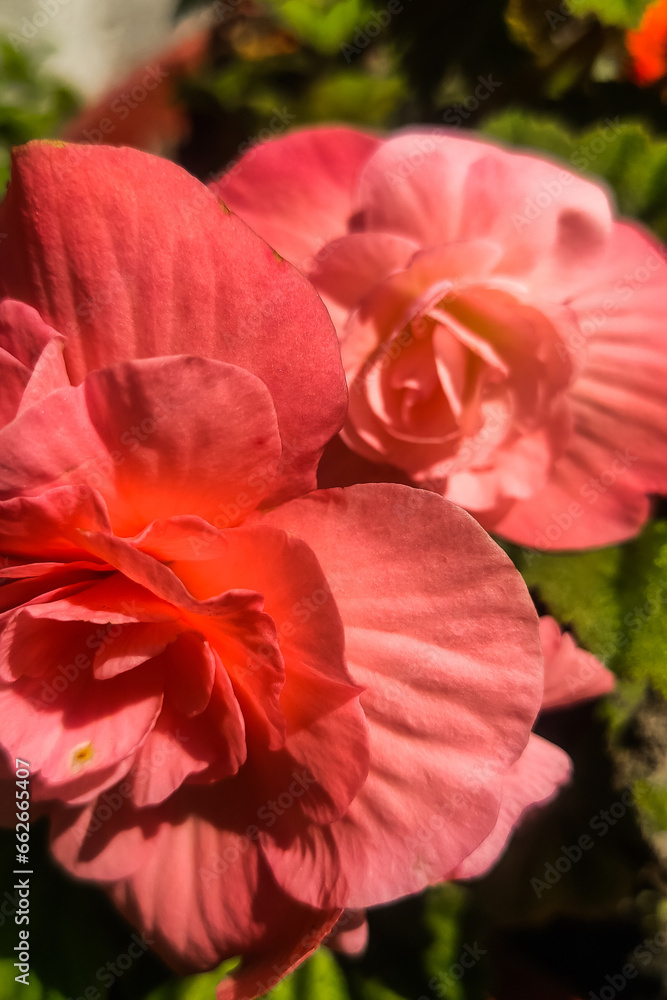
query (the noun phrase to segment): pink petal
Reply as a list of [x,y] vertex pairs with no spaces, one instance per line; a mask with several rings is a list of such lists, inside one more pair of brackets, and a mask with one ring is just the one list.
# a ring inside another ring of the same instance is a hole
[[66,663],[73,651],[82,648],[92,631],[88,623],[55,621],[48,619],[35,619],[32,615],[20,612],[6,622],[0,635],[0,677],[8,683],[22,676],[38,677],[45,673],[54,662]]
[[122,571],[124,577],[140,585],[138,592],[148,594],[148,603],[125,603],[144,620],[150,620],[144,614],[144,607],[164,607],[208,640],[222,660],[233,681],[236,693],[259,727],[258,738],[276,750],[285,743],[286,723],[279,701],[284,682],[284,662],[277,644],[276,627],[270,616],[263,612],[261,595],[251,590],[221,588],[222,593],[202,601],[196,600],[172,569],[135,548],[129,541],[100,533],[85,536],[88,548]]
[[105,531],[110,530],[107,510],[101,497],[90,489],[81,490],[71,487],[61,487],[43,492],[39,497],[18,497],[0,502],[0,550],[16,556],[38,555],[40,560],[59,559],[72,559],[82,555],[80,531],[90,530]]
[[505,249],[502,274],[523,273],[549,253],[559,262],[572,257],[572,247],[585,247],[595,256],[612,225],[608,199],[599,187],[539,158],[491,146],[488,142],[462,138],[438,129],[428,133],[413,131],[390,138],[370,157],[359,182],[358,208],[364,212],[364,228],[399,234],[427,246],[458,240],[482,238],[495,240]]
[[367,687],[361,698],[371,733],[370,775],[345,817],[332,827],[351,890],[349,906],[373,905],[418,890],[458,864],[492,830],[500,802],[499,780],[523,750],[542,694],[542,668],[534,610],[522,582],[504,555],[467,514],[435,495],[398,486],[359,486],[344,490],[323,491],[264,515],[264,520],[303,538],[316,551],[344,621],[349,670],[356,682]]
[[24,754],[43,781],[52,786],[52,794],[58,795],[58,786],[65,785],[75,789],[78,781],[107,770],[128,759],[142,742],[155,723],[162,703],[161,680],[149,671],[135,671],[131,677],[123,675],[101,682],[93,680],[90,669],[90,658],[80,666],[72,650],[72,661],[65,672],[53,669],[38,679],[22,679],[13,684],[0,686],[0,711],[4,720],[2,737],[4,746],[14,755]]
[[328,909],[343,906],[348,898],[350,889],[331,828],[313,825],[300,831],[283,820],[285,837],[281,838],[268,832],[260,831],[260,841],[263,853],[278,884],[293,899],[315,908]]
[[[329,585],[312,550],[298,538],[262,524],[263,515],[258,515],[259,525],[222,532],[218,537],[202,535],[202,543],[191,548],[201,554],[198,560],[171,561],[173,569],[192,593],[204,598],[233,586],[263,594],[263,608],[275,624],[278,642],[285,665],[285,680],[280,696],[280,708],[286,723],[286,746],[290,770],[306,768],[310,779],[310,794],[301,797],[301,808],[321,823],[330,822],[342,815],[366,776],[368,765],[367,733],[363,713],[357,702],[360,689],[352,680],[345,664],[343,627]],[[274,797],[291,783],[290,771],[284,776],[272,773],[268,760],[265,767],[272,779],[266,786],[266,796]],[[240,664],[229,672],[238,685]],[[255,673],[251,662],[246,673]]]
[[545,680],[542,710],[549,710],[577,703],[590,698],[595,698],[608,693],[613,689],[615,682],[614,675],[592,654],[578,647],[569,633],[562,633],[557,622],[549,616],[541,616],[539,622],[540,634],[545,660]]
[[606,255],[596,267],[587,269],[585,283],[572,298],[571,307],[575,310],[586,349],[585,366],[573,389],[577,427],[583,436],[593,435],[608,446],[611,461],[617,450],[632,453],[632,472],[644,485],[646,492],[667,492],[667,405],[664,388],[667,377],[667,354],[664,337],[664,312],[667,293],[667,275],[664,249],[633,225],[616,223]]
[[[113,899],[130,921],[140,928],[151,945],[179,974],[215,966],[225,958],[242,955],[245,963],[218,987],[218,1000],[249,1000],[264,993],[316,948],[340,916],[340,911],[317,911],[292,902],[275,885],[256,845],[257,827],[248,824],[238,797],[211,808],[211,794],[189,789],[146,815],[142,826],[135,821],[140,817],[125,804],[95,833],[82,841],[82,831],[93,812],[79,819],[79,826],[64,816],[57,827],[54,848],[57,857],[75,874],[123,869],[131,858],[136,867],[109,889]],[[94,869],[79,857],[81,851],[90,857],[96,846],[99,852]],[[143,848],[136,839],[139,829]]]
[[[253,507],[273,488],[273,474],[280,456],[280,442],[269,392],[259,379],[236,367],[200,358],[167,358],[123,363],[89,375],[82,386],[53,392],[42,405],[29,408],[0,435],[0,454],[3,465],[2,490],[28,492],[71,483],[99,490],[107,501],[116,533],[133,534],[155,518],[172,514],[199,514],[212,520],[250,484],[260,469],[264,478],[264,492],[254,492]],[[50,432],[54,425],[62,429],[56,438]]]
[[155,725],[138,751],[128,778],[132,783],[132,802],[139,807],[155,805],[167,798],[190,776],[204,771],[214,760],[218,748],[208,732],[202,732],[201,718],[194,723],[179,719],[172,709],[163,710]]
[[373,287],[396,271],[404,268],[419,249],[418,243],[384,233],[353,233],[328,243],[314,259],[313,269],[307,273],[322,296],[337,329],[339,337],[343,336],[349,310],[356,308],[359,300],[365,297]]
[[175,641],[182,630],[176,622],[168,624],[162,622],[154,624],[147,624],[141,623],[123,625],[111,643],[102,645],[96,653],[93,672],[97,679],[103,680],[132,669],[164,651],[167,646]]
[[447,874],[447,878],[466,879],[483,875],[499,858],[507,845],[513,830],[527,811],[535,806],[547,803],[571,776],[571,762],[566,753],[559,748],[532,733],[528,744],[522,755],[513,765],[504,780],[500,810],[495,826],[489,836],[451,872]]
[[555,465],[549,485],[529,499],[517,502],[498,518],[479,518],[489,529],[521,545],[548,550],[574,550],[616,544],[635,536],[648,517],[650,508],[648,500],[632,472],[632,451],[628,454],[605,443],[601,445],[594,437],[586,438],[576,433],[567,452]]
[[5,426],[26,404],[37,400],[56,388],[69,384],[62,357],[63,338],[43,322],[35,310],[21,302],[6,299],[0,303],[0,375],[2,379],[3,391],[0,397],[0,426]]
[[276,255],[235,216],[223,209],[215,195],[175,164],[131,149],[33,142],[15,150],[10,188],[0,214],[0,229],[9,235],[0,248],[0,296],[17,298],[36,308],[44,320],[67,338],[65,357],[72,382],[80,382],[86,373],[126,359],[189,353],[196,344],[196,353],[245,368],[266,382],[274,402],[283,441],[290,450],[284,456],[281,487],[294,495],[314,486],[314,469],[322,447],[341,425],[347,399],[334,330],[311,285]]
[[350,957],[355,958],[363,955],[367,948],[369,931],[365,910],[346,909],[325,942],[329,948]]
[[312,259],[325,244],[345,234],[354,211],[356,182],[364,163],[381,144],[381,140],[367,134],[344,128],[322,128],[293,133],[283,138],[257,146],[211,186],[223,201],[272,246],[301,270],[308,272],[317,261]]

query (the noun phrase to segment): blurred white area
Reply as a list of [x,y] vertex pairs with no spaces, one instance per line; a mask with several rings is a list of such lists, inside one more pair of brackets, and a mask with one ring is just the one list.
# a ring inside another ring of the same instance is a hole
[[196,14],[181,21],[176,28],[173,16],[178,0],[0,0],[0,33],[9,39],[17,50],[30,50],[37,56],[49,53],[44,62],[44,67],[72,85],[87,99],[94,98],[121,79],[144,59],[150,59],[171,43],[192,33],[206,19],[206,14]]

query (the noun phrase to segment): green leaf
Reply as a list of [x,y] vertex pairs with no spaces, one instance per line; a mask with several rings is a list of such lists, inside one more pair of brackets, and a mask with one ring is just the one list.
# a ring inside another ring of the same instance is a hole
[[212,971],[181,978],[173,978],[149,994],[146,1000],[215,1000],[216,987],[224,977],[232,971],[239,963],[239,959],[232,959],[226,961]]
[[[15,830],[0,830],[0,870],[4,875],[0,901],[0,1000],[64,1000],[77,997],[89,1000],[144,996],[146,985],[152,985],[164,976],[163,967],[150,953],[146,944],[139,948],[136,941],[142,939],[115,912],[103,893],[87,884],[69,879],[50,859],[47,848],[47,829],[44,821],[30,823],[30,875],[24,875],[29,881],[29,923],[15,924],[19,898],[14,883],[23,876],[10,874],[16,866]],[[15,982],[16,947],[21,929],[29,931],[29,985]]]
[[667,698],[667,664],[664,653],[667,643],[667,522],[654,522],[646,527],[638,538],[621,546],[601,550],[557,555],[523,550],[516,561],[529,587],[533,587],[561,623],[573,625],[580,640],[621,677],[635,684],[648,685]]
[[357,30],[363,32],[372,18],[373,10],[372,6],[364,0],[339,0],[335,2],[328,0],[270,0],[281,21],[302,40],[323,54],[333,54],[347,41],[351,39]]
[[638,25],[645,9],[651,0],[567,0],[567,6],[575,16],[582,17],[588,14],[594,14],[602,23],[627,28],[632,28]]
[[[267,1000],[345,1000],[350,1000],[344,976],[331,953],[323,947],[273,988],[266,996]],[[231,959],[210,972],[171,980],[150,994],[145,1000],[215,1000],[215,990],[218,983],[238,965],[240,959]]]
[[425,971],[429,976],[438,980],[439,987],[445,991],[444,995],[450,1000],[467,1000],[462,983],[450,974],[452,967],[458,962],[463,944],[461,932],[461,920],[466,900],[465,889],[449,882],[428,890],[426,897],[426,924],[433,936],[433,942],[424,956]]
[[318,951],[273,989],[267,996],[274,1000],[313,1000],[350,1000],[345,978],[331,952],[322,946]]
[[374,77],[354,68],[335,73],[315,82],[305,102],[304,115],[311,121],[344,121],[357,124],[380,125],[386,122],[401,101],[404,83],[399,76]]
[[0,197],[9,178],[10,150],[12,146],[21,144],[35,138],[43,138],[56,135],[65,118],[74,113],[77,103],[73,93],[58,81],[41,72],[27,50],[12,45],[10,41],[0,39]]
[[623,545],[603,550],[558,555],[522,550],[513,554],[526,582],[561,623],[573,627],[580,641],[615,672],[620,681],[607,706],[608,733],[620,783],[632,789],[642,829],[658,854],[667,862],[667,841],[663,832],[667,824],[667,597],[667,522],[660,521],[649,524],[638,538]]
[[354,976],[355,1000],[388,1000],[407,1000],[404,996],[396,992],[384,984],[377,978],[363,978],[360,976]]

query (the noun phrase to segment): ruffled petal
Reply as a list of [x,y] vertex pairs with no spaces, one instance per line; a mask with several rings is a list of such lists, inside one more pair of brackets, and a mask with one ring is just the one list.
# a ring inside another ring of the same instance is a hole
[[381,139],[346,128],[323,128],[294,133],[275,141],[263,143],[249,152],[229,171],[211,185],[221,199],[276,250],[303,271],[309,271],[318,261],[317,255],[324,245],[346,233],[355,207],[356,182],[364,163],[381,144]]
[[[116,533],[131,535],[157,517],[183,513],[198,514],[212,520],[251,482],[260,468],[265,492],[254,495],[254,507],[272,489],[281,447],[271,398],[263,382],[241,369],[214,361],[192,357],[126,362],[91,374],[81,386],[52,393],[41,405],[30,407],[0,435],[1,488],[7,496],[17,492],[32,493],[65,484],[96,489],[105,497]],[[62,429],[57,438],[49,433],[54,424]]]
[[[95,814],[59,816],[54,833],[54,852],[73,874],[111,877],[134,861],[134,868],[109,887],[110,894],[125,916],[141,929],[150,945],[180,974],[215,966],[228,957],[243,956],[242,966],[218,986],[218,1000],[248,1000],[263,994],[318,946],[338,918],[341,910],[321,911],[299,905],[278,889],[257,846],[258,829],[245,809],[243,791],[237,786],[233,795],[212,803],[210,794],[195,790],[182,791],[158,808],[136,812],[124,804],[86,838],[84,830]],[[93,868],[81,856],[97,856]]]
[[322,566],[344,621],[348,666],[355,681],[367,687],[361,697],[372,739],[369,777],[347,812],[332,828],[351,891],[348,906],[377,904],[418,890],[458,864],[493,829],[500,800],[500,779],[522,752],[541,699],[543,675],[534,607],[510,563],[468,515],[436,495],[399,486],[359,486],[344,490],[324,491],[283,506],[262,518],[307,540]]
[[501,270],[503,274],[524,274],[547,256],[554,257],[559,266],[580,267],[587,256],[595,257],[611,228],[612,220],[608,199],[601,188],[544,159],[492,146],[488,142],[458,137],[443,130],[413,131],[390,138],[370,157],[359,181],[358,209],[363,212],[364,228],[395,233],[414,240],[426,247],[446,242],[482,238],[495,240],[504,250]]
[[314,487],[315,466],[323,445],[340,428],[346,408],[346,389],[333,327],[312,286],[222,205],[213,193],[173,163],[135,150],[36,141],[15,150],[9,191],[0,212],[0,229],[8,235],[0,247],[0,296],[14,297],[36,308],[42,318],[67,339],[65,359],[72,382],[79,383],[89,372],[123,360],[193,352],[239,366],[263,379],[272,395],[285,448],[279,490],[293,496]]

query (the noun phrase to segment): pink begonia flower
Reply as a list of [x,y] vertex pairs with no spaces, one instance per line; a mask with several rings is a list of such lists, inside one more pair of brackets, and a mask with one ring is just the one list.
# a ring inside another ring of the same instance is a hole
[[0,434],[0,528],[2,624],[0,635],[0,740],[8,758],[30,762],[33,800],[51,812],[53,853],[71,873],[102,883],[118,906],[176,970],[208,969],[237,954],[243,963],[218,989],[219,1000],[238,1000],[262,994],[317,946],[346,908],[363,909],[421,889],[452,874],[491,833],[503,808],[507,777],[519,766],[531,772],[521,804],[555,789],[569,776],[568,756],[546,743],[536,755],[530,731],[542,696],[543,668],[536,614],[522,580],[505,555],[467,513],[434,494],[394,484],[311,492],[321,448],[344,422],[346,391],[335,332],[312,286],[182,169],[137,151],[36,142],[18,150],[0,225],[0,362],[5,393]]
[[667,404],[666,251],[636,225],[616,219],[603,188],[545,159],[442,131],[404,132],[386,140],[340,127],[297,132],[255,148],[213,186],[228,206],[311,279],[322,296],[337,327],[350,391],[350,406],[342,440],[363,458],[395,466],[403,475],[469,509],[485,527],[519,544],[546,549],[575,549],[610,544],[633,536],[649,516],[648,494],[667,490]]
[[[533,733],[526,749],[506,775],[501,804],[494,828],[486,839],[450,874],[450,878],[465,879],[481,877],[497,862],[507,846],[513,831],[527,812],[539,805],[544,805],[552,799],[556,791],[549,781],[549,765],[553,745]],[[549,711],[574,705],[609,693],[615,685],[615,677],[595,656],[577,646],[569,633],[562,633],[558,624],[552,617],[544,615],[539,618],[539,629],[544,658],[545,673],[541,711]],[[367,946],[368,928],[364,911],[347,910],[326,940],[330,947],[350,956],[361,955]]]

